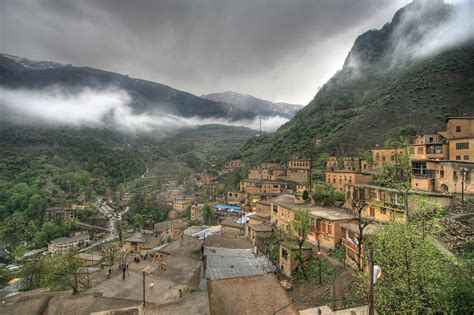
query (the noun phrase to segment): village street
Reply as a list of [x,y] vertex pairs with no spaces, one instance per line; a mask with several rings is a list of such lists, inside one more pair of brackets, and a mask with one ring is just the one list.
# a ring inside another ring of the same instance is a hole
[[[143,300],[143,271],[145,271],[145,291],[146,301],[156,304],[160,304],[179,301],[179,290],[184,290],[189,286],[197,287],[201,274],[201,260],[198,255],[199,250],[202,242],[192,237],[185,235],[182,240],[173,242],[166,247],[166,251],[169,255],[166,262],[163,266],[165,270],[159,270],[160,262],[149,259],[137,263],[133,263],[133,259],[130,255],[127,259],[129,266],[129,271],[124,280],[122,278],[122,272],[118,271],[118,265],[114,265],[113,274],[109,281],[106,277],[107,271],[105,268],[99,278],[107,281],[100,281],[95,287],[88,290],[88,292],[101,293],[106,297],[120,298],[124,299]],[[150,284],[153,280],[153,288],[150,288]]]

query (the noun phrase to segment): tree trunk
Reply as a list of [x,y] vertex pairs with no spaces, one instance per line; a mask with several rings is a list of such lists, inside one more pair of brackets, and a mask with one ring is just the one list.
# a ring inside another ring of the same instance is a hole
[[406,215],[406,220],[408,225],[410,223],[410,219],[409,204],[408,195],[409,197],[409,190],[408,190],[404,192],[404,203]]
[[298,258],[301,265],[302,270],[305,280],[308,280],[308,278],[304,264],[304,260],[302,246],[300,246],[299,249],[299,253]]

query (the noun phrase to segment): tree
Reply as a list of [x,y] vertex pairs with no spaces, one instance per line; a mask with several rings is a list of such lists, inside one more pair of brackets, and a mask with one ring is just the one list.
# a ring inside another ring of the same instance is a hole
[[452,261],[441,253],[430,237],[421,238],[417,226],[413,224],[391,224],[374,236],[375,258],[375,264],[381,266],[383,278],[377,284],[375,293],[377,310],[382,313],[451,313],[449,302],[449,288],[452,282],[451,272],[453,265]]
[[288,227],[289,237],[290,241],[296,241],[297,249],[294,253],[300,264],[305,280],[308,280],[308,276],[307,272],[305,268],[305,255],[303,249],[308,235],[311,231],[313,226],[313,222],[310,213],[308,209],[304,209],[295,211],[294,219],[295,220],[291,221]]
[[117,232],[117,234],[119,241],[120,247],[122,247],[124,243],[124,224],[122,220],[115,220],[115,228]]
[[362,215],[364,209],[366,205],[365,194],[362,190],[361,194],[360,191],[356,189],[354,192],[355,195],[351,197],[351,209],[354,215],[357,222],[358,232],[357,237],[356,235],[357,241],[357,246],[358,250],[357,255],[357,267],[359,271],[362,271],[364,268],[362,253],[362,249],[365,236],[364,231],[367,226],[373,221],[367,218]]
[[136,213],[133,218],[134,226],[138,228],[143,229],[144,217],[144,215],[142,214]]
[[22,213],[15,212],[4,220],[0,226],[0,239],[12,247],[16,247],[20,242],[30,240],[31,236],[27,228],[28,227],[28,223],[25,217]]
[[120,251],[120,247],[114,246],[109,246],[111,247],[107,247],[103,248],[103,251],[106,257],[108,258],[110,266],[111,264],[112,266],[117,255]]
[[344,199],[345,199],[343,194],[337,191],[335,187],[329,184],[322,184],[324,185],[319,185],[318,184],[316,193],[313,195],[313,199],[316,204],[319,204],[323,206],[335,206],[340,203],[344,203]]
[[65,253],[51,258],[46,261],[45,270],[45,276],[43,279],[43,285],[52,287],[52,289],[62,289],[69,288],[73,290],[73,294],[78,293],[80,282],[84,275],[81,273],[80,269],[83,265],[79,259],[74,256],[77,254],[73,251],[68,251]]
[[309,197],[308,191],[306,190],[304,190],[303,193],[302,197],[304,201],[305,200],[306,201]]
[[45,273],[46,269],[45,258],[41,257],[31,261],[23,265],[21,273],[25,280],[25,285],[24,289],[30,290],[41,287]]
[[407,223],[410,223],[410,218],[409,197],[411,189],[412,169],[409,150],[410,147],[408,138],[404,137],[400,137],[399,139],[393,140],[392,144],[395,148],[394,161],[393,165],[384,165],[376,175],[374,181],[377,185],[392,188],[397,190],[403,202],[406,216]]
[[202,214],[203,220],[206,225],[210,225],[215,224],[217,217],[216,219],[216,215],[213,210],[208,203],[205,203],[202,209]]
[[57,223],[53,221],[47,220],[49,221],[44,221],[40,229],[35,232],[33,240],[37,246],[45,246],[50,241],[54,239],[59,237],[68,235],[71,229],[71,225],[67,223]]
[[430,201],[424,196],[412,196],[412,202],[417,206],[413,208],[412,215],[411,219],[413,224],[417,226],[417,231],[421,232],[421,237],[424,238],[430,235],[436,235],[440,228],[439,224],[439,220],[441,217],[442,209],[439,204]]

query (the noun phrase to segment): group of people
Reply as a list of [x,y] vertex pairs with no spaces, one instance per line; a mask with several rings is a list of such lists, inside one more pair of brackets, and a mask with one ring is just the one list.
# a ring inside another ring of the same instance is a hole
[[140,261],[147,260],[148,256],[149,256],[147,252],[145,255],[138,255],[138,254],[133,258],[135,259],[133,259],[135,263],[139,263]]

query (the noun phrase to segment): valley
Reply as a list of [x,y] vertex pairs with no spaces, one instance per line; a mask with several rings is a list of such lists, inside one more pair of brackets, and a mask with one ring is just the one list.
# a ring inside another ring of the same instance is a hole
[[[184,2],[139,1],[137,5],[104,2],[23,4],[2,4],[34,20],[36,10],[46,24],[37,40],[8,41],[12,47],[0,54],[0,293],[2,314],[305,314],[469,314],[474,307],[474,33],[469,31],[472,9],[467,2],[417,1],[396,4],[369,1],[337,3],[245,3],[239,2],[195,5]],[[67,40],[51,27],[59,22],[72,33],[75,40]],[[314,97],[305,105],[298,104],[309,81]],[[109,45],[96,52],[90,41],[96,34]],[[79,59],[66,43],[77,49],[76,41],[82,41],[85,49]],[[19,26],[10,30],[25,35],[22,19],[16,21]],[[334,75],[316,89],[326,71]],[[22,57],[23,46],[35,58]],[[54,38],[47,48],[39,39]],[[353,29],[364,30],[354,38]],[[342,50],[346,59],[338,61]]]

